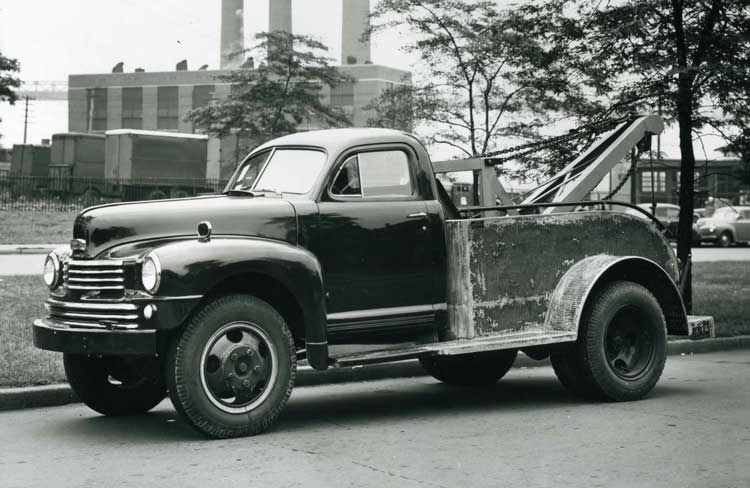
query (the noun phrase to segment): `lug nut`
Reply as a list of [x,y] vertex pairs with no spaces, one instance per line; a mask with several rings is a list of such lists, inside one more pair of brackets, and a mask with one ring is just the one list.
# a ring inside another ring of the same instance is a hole
[[254,367],[254,371],[257,373],[261,371],[261,366],[257,365]]
[[250,382],[248,380],[244,380],[243,383],[242,382],[244,388],[248,389],[250,386]]
[[237,359],[237,355],[236,353],[232,353],[230,356],[230,358],[232,361],[236,361]]
[[254,351],[251,349],[250,348],[247,352],[248,357],[249,356],[253,356],[254,355]]

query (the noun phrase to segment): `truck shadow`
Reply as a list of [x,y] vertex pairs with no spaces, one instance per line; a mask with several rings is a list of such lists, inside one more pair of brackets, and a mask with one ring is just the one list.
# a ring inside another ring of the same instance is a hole
[[[446,385],[429,379],[375,381],[351,384],[304,387],[296,389],[286,408],[268,435],[302,434],[306,432],[328,427],[332,429],[354,428],[378,421],[441,418],[452,421],[464,415],[480,414],[488,412],[512,414],[519,411],[541,415],[550,410],[563,409],[571,414],[582,413],[591,408],[602,408],[600,404],[586,402],[573,397],[552,377],[536,378],[510,377],[495,385],[469,388]],[[127,439],[123,444],[142,443],[151,444],[201,441],[205,439],[179,417],[166,399],[156,410],[144,416],[115,418],[99,416],[93,413],[57,425],[57,433],[69,438],[116,439]],[[699,395],[700,391],[671,384],[658,386],[646,401],[675,401],[675,397]]]
[[[543,415],[546,410],[561,408],[572,413],[580,409],[601,408],[602,404],[588,402],[571,396],[559,383],[555,377],[546,378],[515,378],[509,377],[492,386],[478,387],[458,387],[423,379],[418,383],[395,384],[388,382],[371,382],[363,384],[372,387],[368,391],[360,387],[355,391],[340,390],[329,394],[313,394],[315,387],[300,390],[295,393],[278,421],[275,432],[326,426],[325,424],[354,426],[359,423],[367,423],[380,420],[439,417],[449,416],[459,419],[461,415],[480,414],[484,412],[511,413],[521,410]],[[667,399],[672,402],[674,396],[691,396],[700,392],[669,385],[658,385],[645,401]]]

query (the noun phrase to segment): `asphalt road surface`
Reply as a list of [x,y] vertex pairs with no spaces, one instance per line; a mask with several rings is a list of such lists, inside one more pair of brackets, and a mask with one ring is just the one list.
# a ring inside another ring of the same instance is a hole
[[205,440],[180,421],[167,400],[146,417],[104,418],[80,405],[0,413],[0,487],[21,487],[141,486],[171,487],[245,486],[262,487],[526,487],[750,487],[750,351],[738,351],[669,358],[661,383],[647,400],[631,403],[589,404],[571,399],[556,380],[549,367],[515,369],[495,387],[469,390],[445,386],[427,377],[300,388],[295,391],[286,410],[272,430],[258,437],[227,440]]
[[[0,276],[41,274],[45,257],[45,255],[0,255]],[[736,247],[725,249],[714,247],[693,248],[693,262],[718,261],[750,261],[750,247]]]

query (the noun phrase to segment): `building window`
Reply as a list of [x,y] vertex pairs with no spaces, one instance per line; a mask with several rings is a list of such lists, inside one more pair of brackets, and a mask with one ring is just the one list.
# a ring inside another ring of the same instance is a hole
[[123,88],[122,95],[122,127],[128,129],[142,129],[143,103],[143,91],[142,87]]
[[666,171],[654,171],[653,174],[649,171],[644,171],[641,175],[641,191],[646,192],[666,192]]
[[94,131],[107,131],[107,88],[93,88],[88,90],[87,95],[88,130],[89,132]]
[[331,89],[331,106],[340,108],[349,115],[353,112],[354,104],[354,85],[350,83],[345,83]]
[[157,128],[161,130],[178,130],[179,106],[178,86],[169,86],[167,87],[157,87]]
[[192,104],[192,108],[194,109],[202,107],[209,105],[214,99],[215,85],[198,85],[193,87]]

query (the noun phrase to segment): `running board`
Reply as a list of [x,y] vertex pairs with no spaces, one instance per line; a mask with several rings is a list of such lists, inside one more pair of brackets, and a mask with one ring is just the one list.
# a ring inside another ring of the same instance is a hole
[[[394,348],[342,355],[332,358],[333,362],[332,367],[340,368],[388,362],[393,362],[420,358],[424,356],[437,355],[457,355],[508,349],[517,349],[569,342],[574,342],[577,338],[577,332],[532,329],[530,330],[511,332],[473,339],[464,339],[417,345],[410,344],[402,348]],[[707,316],[688,316],[688,338],[695,340],[715,337],[715,330],[713,317]]]
[[474,339],[465,339],[410,346],[399,349],[378,350],[369,352],[343,355],[333,358],[333,367],[349,367],[361,365],[408,360],[431,355],[454,355],[484,352],[507,349],[513,349],[576,341],[576,333],[536,329],[517,332],[512,332]]

